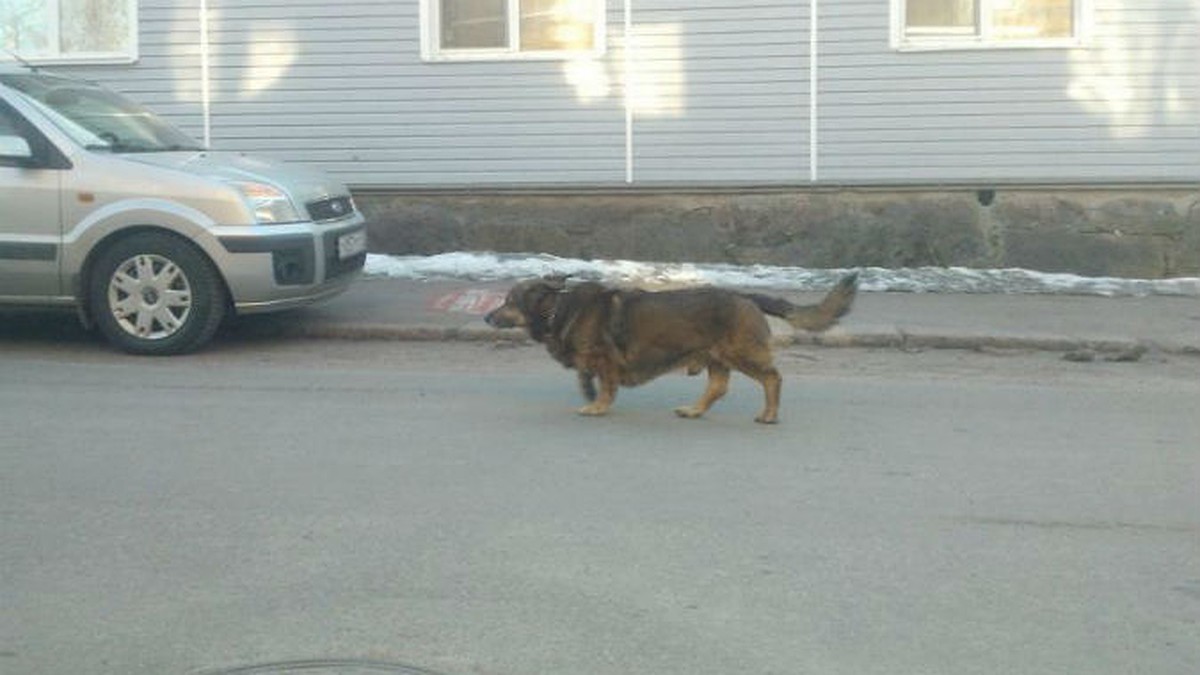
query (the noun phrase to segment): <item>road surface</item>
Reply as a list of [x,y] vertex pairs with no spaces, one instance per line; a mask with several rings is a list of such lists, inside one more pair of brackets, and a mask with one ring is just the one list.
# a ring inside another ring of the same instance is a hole
[[765,428],[751,421],[761,403],[756,385],[736,374],[731,394],[702,421],[679,420],[670,411],[698,394],[702,381],[677,375],[620,394],[610,418],[578,418],[574,377],[533,347],[280,340],[269,336],[228,336],[200,355],[168,359],[127,358],[83,337],[64,339],[0,337],[0,595],[0,672],[36,675],[204,673],[283,661],[345,659],[408,665],[451,675],[797,674],[1140,673],[1191,675],[1200,663],[1200,359],[1149,354],[1136,363],[1069,363],[1055,354],[873,351],[842,349],[787,350],[778,358],[785,377],[781,425]]

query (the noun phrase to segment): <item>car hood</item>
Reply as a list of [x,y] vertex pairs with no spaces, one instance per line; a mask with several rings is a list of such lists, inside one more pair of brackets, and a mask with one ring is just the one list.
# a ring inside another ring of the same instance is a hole
[[123,158],[133,161],[181,171],[208,178],[231,182],[250,181],[270,184],[285,190],[299,205],[333,196],[340,196],[350,194],[343,184],[316,170],[238,153],[206,151],[202,152],[188,151],[182,152],[144,153],[122,154]]

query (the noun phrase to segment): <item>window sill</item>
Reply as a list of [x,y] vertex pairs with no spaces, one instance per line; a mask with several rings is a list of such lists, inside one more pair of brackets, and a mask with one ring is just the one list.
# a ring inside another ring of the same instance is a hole
[[140,59],[137,55],[119,54],[90,54],[91,55],[68,56],[36,56],[30,57],[22,56],[20,60],[14,59],[0,58],[0,62],[25,63],[34,66],[65,66],[88,65],[132,65]]
[[1067,38],[1019,40],[986,40],[975,38],[966,39],[958,38],[907,40],[891,44],[893,50],[904,53],[937,52],[946,51],[1017,50],[1084,49],[1090,46],[1086,38]]
[[605,54],[605,48],[592,50],[570,51],[537,51],[517,52],[505,50],[457,50],[423,54],[422,61],[428,63],[515,62],[568,61],[602,58]]

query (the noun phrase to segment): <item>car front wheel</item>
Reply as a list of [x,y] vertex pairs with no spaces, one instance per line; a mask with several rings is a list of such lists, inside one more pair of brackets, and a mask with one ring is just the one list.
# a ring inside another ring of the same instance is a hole
[[209,341],[224,318],[226,308],[222,282],[217,272],[206,257],[185,240],[170,234],[155,232],[142,232],[121,239],[101,253],[93,265],[89,288],[89,307],[99,329],[110,342],[126,352],[150,355],[180,354],[196,350]]

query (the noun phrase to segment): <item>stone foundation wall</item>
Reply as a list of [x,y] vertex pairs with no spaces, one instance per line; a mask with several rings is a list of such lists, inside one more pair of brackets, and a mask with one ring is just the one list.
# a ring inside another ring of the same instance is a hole
[[548,253],[564,257],[786,265],[823,268],[869,266],[894,267],[938,266],[1013,267],[1096,276],[1155,278],[1200,275],[1200,186],[1195,187],[936,189],[782,189],[699,192],[638,190],[582,193],[501,191],[489,192],[356,192],[356,200],[369,219],[372,252],[425,255],[459,250]]

